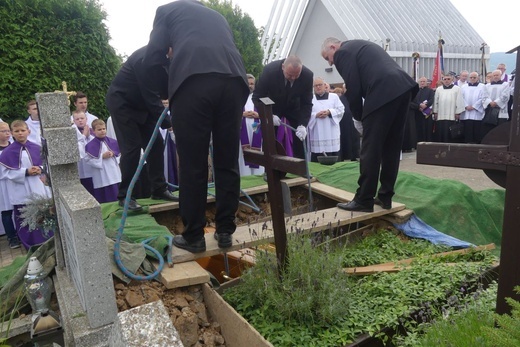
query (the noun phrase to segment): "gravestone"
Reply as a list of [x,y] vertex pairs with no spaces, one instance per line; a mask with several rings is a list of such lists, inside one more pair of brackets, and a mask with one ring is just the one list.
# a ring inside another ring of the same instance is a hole
[[161,301],[157,301],[144,305],[122,312],[119,314],[109,339],[109,347],[131,347],[154,346],[183,347],[183,344],[178,333],[174,328],[171,320],[165,307]]
[[71,127],[70,112],[66,93],[40,93],[36,95],[42,127],[42,135],[45,139],[46,145],[46,159],[55,203],[59,229],[56,233],[56,249],[58,269],[64,271],[76,289],[82,307],[88,319],[88,323],[91,328],[98,328],[113,323],[117,315],[117,309],[111,271],[111,267],[105,240],[105,234],[100,205],[85,189],[80,183],[77,166],[79,158],[76,130]]

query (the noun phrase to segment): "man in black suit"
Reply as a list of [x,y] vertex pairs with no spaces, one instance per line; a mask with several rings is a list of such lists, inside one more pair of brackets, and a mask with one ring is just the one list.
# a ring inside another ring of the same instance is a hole
[[[260,98],[267,97],[274,101],[273,110],[274,119],[272,124],[280,125],[280,118],[285,117],[290,125],[297,130],[296,135],[301,141],[293,141],[292,149],[294,157],[304,158],[303,141],[307,134],[306,127],[309,121],[312,109],[313,87],[313,72],[304,66],[299,58],[295,56],[290,56],[286,59],[271,62],[265,66],[257,82],[255,90],[252,97],[254,103],[258,103]],[[278,137],[279,142],[282,139]]]
[[[158,77],[162,83],[152,83],[142,64],[142,60],[146,50],[146,45],[133,53],[123,65],[111,84],[106,96],[106,103],[112,117],[114,128],[121,153],[120,167],[122,175],[122,179],[119,187],[118,198],[120,206],[123,206],[129,185],[137,169],[141,153],[141,149],[145,149],[153,133],[154,128],[164,108],[161,101],[161,96],[167,94],[167,74],[165,70]],[[178,200],[168,191],[164,173],[164,145],[160,134],[156,139],[147,158],[148,175],[151,185],[152,199],[160,199],[172,201]],[[129,210],[136,211],[143,210],[133,197],[129,205]],[[168,118],[160,125],[164,128],[172,127]],[[164,66],[168,61],[165,55],[162,62]]]
[[216,230],[215,234],[219,247],[226,248],[232,245],[232,235],[236,228],[234,220],[239,201],[240,179],[238,164],[240,129],[243,108],[249,93],[248,83],[242,58],[233,40],[233,34],[225,18],[217,12],[196,1],[177,1],[158,7],[156,14],[145,59],[150,76],[161,75],[161,63],[165,55],[170,55],[168,97],[179,158],[180,174],[180,212],[184,225],[184,233],[174,237],[174,245],[192,252],[203,252],[206,248],[204,234],[207,193],[209,144],[212,137],[216,195]]
[[[344,80],[347,90],[346,94],[354,119],[362,122],[363,128],[363,139],[360,156],[360,176],[358,180],[359,187],[352,202],[338,204],[339,208],[352,211],[372,212],[374,203],[380,205],[386,209],[390,209],[399,167],[401,146],[403,141],[404,127],[410,101],[416,95],[418,88],[417,83],[377,44],[362,40],[353,40],[342,42],[335,38],[329,38],[324,41],[321,50],[322,57],[331,65],[335,65],[338,71]],[[382,183],[375,200],[378,180]]]

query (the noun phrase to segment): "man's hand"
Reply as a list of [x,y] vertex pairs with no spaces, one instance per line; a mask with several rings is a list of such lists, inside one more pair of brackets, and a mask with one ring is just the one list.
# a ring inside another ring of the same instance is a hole
[[305,126],[301,125],[299,125],[296,130],[296,136],[302,141],[306,138],[307,134],[307,131]]
[[103,153],[102,156],[103,159],[107,159],[113,157],[114,157],[114,153],[111,151],[107,151]]
[[275,126],[279,126],[281,125],[281,121],[279,117],[277,115],[273,115],[273,125]]

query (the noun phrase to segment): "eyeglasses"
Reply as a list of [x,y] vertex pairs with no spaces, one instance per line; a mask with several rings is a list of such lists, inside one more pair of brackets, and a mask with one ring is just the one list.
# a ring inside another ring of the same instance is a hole
[[444,78],[442,79],[446,81],[451,80],[451,78]]
[[314,84],[314,87],[320,87],[324,85],[325,84]]
[[9,133],[12,131],[8,130],[0,130],[0,133]]

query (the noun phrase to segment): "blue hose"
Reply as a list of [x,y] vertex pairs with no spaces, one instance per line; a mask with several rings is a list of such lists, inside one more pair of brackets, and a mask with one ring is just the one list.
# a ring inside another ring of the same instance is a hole
[[[133,177],[129,185],[125,199],[123,211],[114,247],[114,258],[117,265],[122,272],[128,277],[134,280],[146,281],[156,278],[162,270],[164,266],[164,261],[163,257],[155,248],[151,247],[148,243],[154,240],[156,237],[149,238],[141,242],[141,243],[145,249],[151,251],[159,261],[159,266],[152,274],[145,276],[136,275],[127,269],[122,262],[120,252],[120,245],[126,220],[128,213],[128,206],[131,200],[132,192],[141,172],[147,157],[157,137],[160,125],[166,116],[169,108],[165,108],[158,120],[155,126],[153,133],[147,146],[143,154],[140,159],[139,164]],[[168,236],[169,241],[168,256],[168,262],[172,265],[171,256],[172,242],[173,238]]]

